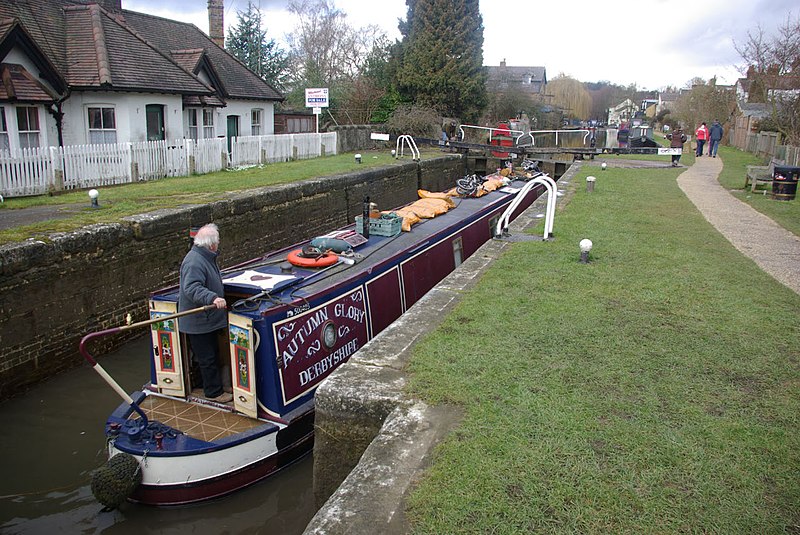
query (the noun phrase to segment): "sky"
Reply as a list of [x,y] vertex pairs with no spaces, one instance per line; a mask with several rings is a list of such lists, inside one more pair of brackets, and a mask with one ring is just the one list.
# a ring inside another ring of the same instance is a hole
[[[484,65],[498,65],[505,59],[507,66],[545,66],[549,81],[562,73],[584,82],[608,81],[625,86],[635,84],[638,89],[657,90],[670,86],[678,88],[687,87],[695,76],[708,80],[716,75],[718,84],[732,84],[741,76],[742,60],[733,45],[746,43],[748,31],[755,34],[760,26],[768,36],[776,26],[786,21],[787,15],[800,16],[800,4],[795,0],[559,0],[546,2],[534,0],[479,0],[484,27]],[[356,28],[372,24],[378,25],[391,40],[401,38],[396,23],[406,15],[406,0],[334,0],[335,5],[347,14],[347,21]],[[204,31],[208,30],[207,0],[122,0],[123,8],[192,23]],[[261,9],[269,38],[285,44],[284,36],[295,26],[296,20],[286,9],[287,0],[250,0]],[[237,22],[237,11],[246,9],[248,0],[225,0],[225,28]]]

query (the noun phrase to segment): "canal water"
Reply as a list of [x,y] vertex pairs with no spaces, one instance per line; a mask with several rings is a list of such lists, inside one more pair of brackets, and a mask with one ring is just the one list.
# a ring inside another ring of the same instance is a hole
[[[234,534],[300,534],[314,515],[312,484],[312,461],[311,455],[262,482],[224,498],[199,505],[163,508],[125,503],[116,511],[104,512],[90,490],[91,472],[107,460],[103,427],[107,415],[122,401],[87,364],[58,376],[22,395],[0,405],[0,534],[72,534],[76,533],[139,534],[229,533]],[[117,352],[98,361],[129,393],[138,390],[149,377],[149,337],[143,336],[127,344]]]

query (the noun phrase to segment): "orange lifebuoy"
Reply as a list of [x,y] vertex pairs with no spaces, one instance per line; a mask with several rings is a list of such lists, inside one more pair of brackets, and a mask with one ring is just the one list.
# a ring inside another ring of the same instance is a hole
[[287,260],[292,264],[299,267],[312,268],[318,268],[330,266],[334,264],[338,261],[338,255],[330,252],[326,252],[316,257],[307,257],[301,256],[302,249],[298,249],[288,253]]

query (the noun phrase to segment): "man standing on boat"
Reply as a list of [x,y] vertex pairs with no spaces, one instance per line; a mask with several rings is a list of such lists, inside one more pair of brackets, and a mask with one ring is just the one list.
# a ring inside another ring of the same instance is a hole
[[198,230],[194,239],[194,244],[183,260],[180,271],[180,285],[178,311],[180,312],[213,304],[216,308],[208,311],[179,317],[179,329],[187,335],[196,361],[200,368],[203,381],[204,397],[210,400],[223,403],[230,402],[233,398],[232,394],[224,391],[218,362],[218,332],[227,327],[226,302],[224,298],[224,289],[221,274],[216,262],[220,240],[218,228],[215,224],[207,224]]

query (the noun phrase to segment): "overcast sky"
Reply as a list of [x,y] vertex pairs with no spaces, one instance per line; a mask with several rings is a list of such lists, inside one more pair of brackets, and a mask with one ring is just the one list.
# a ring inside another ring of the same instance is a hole
[[[602,0],[556,0],[547,2],[534,0],[481,0],[480,6],[484,27],[484,65],[498,65],[504,58],[508,66],[545,66],[549,80],[563,73],[585,82],[606,80],[623,85],[636,84],[639,89],[660,89],[667,86],[684,87],[694,77],[710,78],[716,75],[719,83],[732,84],[741,75],[737,68],[742,62],[733,43],[745,43],[747,31],[755,32],[759,24],[768,33],[792,12],[794,16],[800,15],[800,3],[794,0],[620,0],[611,2]],[[399,39],[397,20],[406,16],[405,0],[335,0],[335,5],[347,13],[349,22],[356,28],[376,23],[393,39]],[[208,31],[207,0],[122,0],[123,8],[193,23],[204,31]],[[286,0],[250,0],[262,10],[269,37],[283,43],[283,36],[295,26],[295,18],[285,11]],[[225,0],[225,25],[235,24],[237,10],[246,9],[247,0]]]

